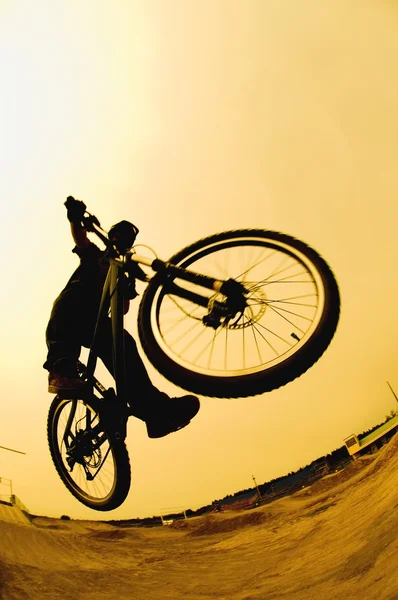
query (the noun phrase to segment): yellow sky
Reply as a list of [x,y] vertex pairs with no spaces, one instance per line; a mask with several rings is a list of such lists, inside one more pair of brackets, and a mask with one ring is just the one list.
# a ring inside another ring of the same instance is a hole
[[[51,304],[77,264],[63,203],[68,194],[83,199],[106,228],[124,217],[140,226],[139,241],[152,246],[163,259],[204,235],[232,228],[255,227],[274,229],[302,239],[320,251],[335,271],[342,293],[342,318],[334,341],[320,362],[298,380],[281,389],[256,398],[228,400],[202,398],[202,409],[189,428],[161,440],[148,440],[143,422],[130,419],[127,443],[132,464],[132,485],[129,497],[109,518],[150,517],[164,507],[184,506],[194,508],[253,485],[252,476],[260,483],[294,470],[342,445],[344,438],[382,421],[396,404],[385,380],[398,390],[397,357],[397,299],[398,84],[398,11],[393,2],[363,0],[287,1],[265,0],[116,0],[111,3],[88,0],[0,1],[0,103],[1,201],[3,256],[1,359],[0,445],[27,451],[26,457],[0,451],[0,475],[13,480],[14,491],[33,513],[81,518],[102,518],[73,499],[58,478],[47,450],[46,419],[51,398],[42,364],[46,353],[44,334]],[[183,393],[148,366],[153,382],[172,395]],[[134,335],[137,301],[126,322]]]

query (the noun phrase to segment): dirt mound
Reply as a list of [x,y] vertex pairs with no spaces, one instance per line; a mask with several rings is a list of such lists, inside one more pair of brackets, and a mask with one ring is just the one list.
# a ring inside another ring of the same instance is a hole
[[106,531],[100,531],[94,530],[86,534],[88,538],[89,537],[94,539],[107,541],[118,540],[125,538],[128,534],[124,531],[119,529],[114,530]]
[[379,450],[375,457],[372,467],[371,472],[379,471],[379,469],[383,469],[389,466],[389,461],[391,460],[398,450],[398,433],[396,433],[384,447]]
[[336,473],[332,473],[327,475],[309,487],[294,494],[293,497],[303,497],[310,496],[314,494],[321,494],[330,490],[334,492],[343,491],[344,486],[357,484],[365,478],[388,467],[390,459],[396,454],[398,447],[398,435],[395,435],[377,454],[361,456],[359,459],[355,460],[344,469]]
[[363,457],[351,463],[344,469],[335,473],[329,473],[308,487],[293,494],[294,498],[299,496],[303,497],[322,493],[332,489],[335,491],[337,487],[352,479],[355,475],[363,473],[364,468],[366,467],[376,459],[373,455],[369,457]]
[[187,520],[183,521],[178,521],[169,526],[173,529],[186,530],[189,536],[201,536],[215,534],[232,532],[242,528],[261,525],[267,521],[267,513],[260,511],[255,511],[242,514],[232,517],[221,515],[211,515],[201,518],[195,522],[191,522]]

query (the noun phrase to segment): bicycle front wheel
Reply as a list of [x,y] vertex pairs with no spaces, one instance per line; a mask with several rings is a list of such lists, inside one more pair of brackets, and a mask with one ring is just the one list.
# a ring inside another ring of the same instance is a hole
[[88,399],[67,399],[56,396],[50,407],[47,425],[47,433],[50,452],[57,471],[61,479],[70,492],[83,504],[94,510],[103,511],[113,510],[122,504],[129,491],[131,479],[129,457],[124,441],[116,439],[103,425],[100,416],[99,404],[96,398]]
[[[339,320],[340,302],[338,286],[330,268],[321,256],[306,244],[288,235],[266,230],[238,230],[225,232],[204,238],[180,251],[168,261],[173,264],[221,280],[233,279],[243,284],[247,291],[245,308],[235,319],[227,320],[216,328],[208,327],[203,320],[209,310],[168,292],[160,274],[155,275],[145,291],[139,308],[138,327],[141,343],[146,354],[156,369],[172,382],[192,392],[212,397],[243,397],[255,395],[275,389],[295,379],[311,367],[325,351],[334,335]],[[207,290],[208,307],[224,298],[222,294]],[[184,287],[193,290],[195,286],[184,281]]]

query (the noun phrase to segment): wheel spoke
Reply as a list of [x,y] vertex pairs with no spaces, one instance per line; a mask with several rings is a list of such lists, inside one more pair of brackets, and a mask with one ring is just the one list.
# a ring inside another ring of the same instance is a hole
[[[221,333],[222,329],[218,329],[220,330],[214,331],[213,337],[198,353],[195,358],[196,360],[200,360],[200,359],[210,347],[211,353],[213,353],[214,349],[214,342],[216,338]],[[201,334],[205,331],[202,329]]]
[[[183,315],[176,320],[172,318],[169,322],[169,324],[171,323],[170,327],[166,329],[164,326],[168,324],[167,322],[163,324],[162,329],[164,335],[167,335],[172,331],[180,324],[184,321],[190,318],[191,317],[184,312]],[[191,326],[194,327],[194,325]]]
[[238,275],[234,277],[234,278],[238,280],[247,275],[250,271],[254,269],[258,266],[263,263],[274,254],[275,254],[276,250],[262,259],[256,262],[244,271]]
[[256,330],[263,338],[273,350],[277,355],[279,353],[278,352],[271,344],[268,339],[264,337],[261,333],[260,328],[266,331],[276,338],[283,342],[288,346],[292,346],[292,344],[286,339],[270,329],[263,325],[259,323],[255,324],[253,322],[253,326]]
[[259,345],[256,334],[256,328],[254,325],[251,330],[254,340],[258,355],[260,363],[264,362],[263,361]]
[[298,328],[303,334],[306,331],[302,330],[285,316],[280,313],[284,312],[298,317],[305,320],[310,321],[311,321],[311,319],[288,310],[278,307],[278,310],[274,305],[270,305],[269,308],[275,312],[282,318],[286,319],[289,323]]

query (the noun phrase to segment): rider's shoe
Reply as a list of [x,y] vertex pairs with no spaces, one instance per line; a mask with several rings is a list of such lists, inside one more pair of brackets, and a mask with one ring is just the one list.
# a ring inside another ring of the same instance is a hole
[[177,398],[167,398],[156,407],[156,412],[146,419],[147,433],[149,438],[160,438],[185,427],[198,412],[200,407],[200,403],[197,397],[190,395]]
[[75,395],[83,392],[87,390],[87,383],[81,379],[77,377],[67,377],[66,375],[58,373],[50,372],[48,379],[48,392],[55,394],[71,394]]

